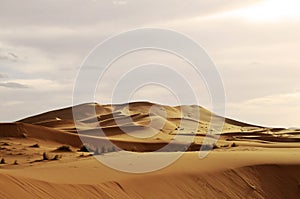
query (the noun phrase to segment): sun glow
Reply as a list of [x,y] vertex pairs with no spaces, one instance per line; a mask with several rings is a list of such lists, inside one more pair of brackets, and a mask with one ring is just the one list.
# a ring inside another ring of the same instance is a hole
[[236,16],[244,18],[248,20],[258,22],[279,21],[284,19],[299,20],[300,20],[300,1],[296,0],[268,0],[261,2],[249,7],[244,8],[227,13],[230,16]]

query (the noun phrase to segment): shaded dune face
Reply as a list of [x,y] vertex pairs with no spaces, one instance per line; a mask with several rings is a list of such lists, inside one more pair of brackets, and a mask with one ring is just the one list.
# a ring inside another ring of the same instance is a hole
[[[0,124],[0,137],[15,137],[24,138],[28,137],[53,141],[70,145],[74,147],[80,147],[84,142],[98,147],[102,146],[111,147],[112,143],[122,150],[145,152],[156,151],[168,145],[167,151],[180,151],[185,150],[192,151],[199,150],[203,143],[203,139],[207,136],[212,116],[222,118],[199,106],[179,106],[173,107],[150,103],[151,102],[133,102],[128,104],[110,105],[101,105],[94,103],[90,103],[48,112],[38,115],[23,119],[15,123],[10,123]],[[226,147],[231,146],[234,141],[234,145],[242,145],[246,143],[251,143],[255,145],[263,145],[269,147],[275,144],[293,143],[299,146],[300,136],[300,131],[295,130],[268,128],[249,124],[237,121],[228,118],[224,118],[224,125],[221,132],[215,132],[220,137],[217,143],[214,147]],[[187,147],[183,139],[193,137],[191,144]],[[73,117],[73,111],[76,111],[76,126]]]
[[255,166],[248,166],[235,169],[226,170],[222,172],[210,173],[200,174],[202,173],[187,173],[165,174],[159,178],[156,176],[145,176],[142,178],[131,179],[118,181],[110,181],[99,184],[93,184],[89,185],[83,184],[58,184],[31,179],[0,174],[1,192],[3,198],[68,198],[86,198],[87,196],[90,198],[188,198],[282,198],[299,198],[299,192],[298,181],[300,178],[300,165],[257,165]]

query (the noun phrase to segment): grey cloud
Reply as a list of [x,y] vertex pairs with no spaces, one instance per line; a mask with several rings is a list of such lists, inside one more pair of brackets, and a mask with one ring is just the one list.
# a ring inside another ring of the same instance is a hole
[[119,1],[109,0],[89,0],[42,1],[30,0],[25,3],[21,3],[15,0],[1,2],[0,11],[1,15],[0,24],[2,28],[0,31],[0,39],[16,46],[28,46],[52,53],[77,53],[84,54],[102,40],[114,34],[131,29],[143,26],[152,26],[161,22],[172,21],[177,19],[188,18],[195,16],[202,16],[217,12],[236,8],[246,4],[254,3],[255,1],[248,0],[244,1],[232,0],[224,2],[220,1],[202,1],[194,0],[186,2],[181,0],[173,0],[159,1],[146,0],[142,1],[136,0],[126,1],[126,5],[114,5]]
[[150,22],[172,19],[179,17],[184,17],[204,15],[208,13],[216,12],[221,10],[232,9],[247,4],[257,2],[252,0],[238,1],[240,0],[230,0],[225,2],[220,0],[214,1],[202,1],[194,0],[190,1],[174,0],[157,1],[149,0],[130,0],[126,1],[126,4],[116,4],[114,0],[68,0],[58,1],[60,0],[49,1],[29,0],[21,4],[18,0],[8,0],[1,3],[0,13],[1,13],[0,23],[9,26],[16,26],[20,25],[24,26],[53,25],[63,25],[68,27],[76,25],[85,25],[106,22],[108,21],[117,24],[124,21],[128,24],[146,24]]
[[11,52],[10,52],[7,54],[11,57],[15,58],[15,59],[19,58],[17,55]]
[[6,60],[13,61],[17,61],[19,57],[15,54],[10,52],[6,53],[4,53],[0,54],[0,60]]
[[25,84],[21,84],[16,82],[2,82],[1,84],[0,82],[0,87],[3,87],[17,89],[25,89],[30,88],[29,86]]

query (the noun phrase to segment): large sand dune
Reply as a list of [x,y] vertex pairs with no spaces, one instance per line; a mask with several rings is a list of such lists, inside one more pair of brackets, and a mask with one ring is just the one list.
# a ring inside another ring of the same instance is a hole
[[[21,120],[18,122],[34,125],[42,126],[61,131],[77,134],[78,130],[81,135],[86,135],[103,137],[102,130],[105,134],[105,136],[114,141],[122,142],[145,143],[152,143],[155,145],[158,143],[169,143],[177,134],[178,144],[180,144],[181,136],[195,136],[191,149],[194,149],[193,145],[198,146],[202,144],[204,138],[208,132],[210,123],[212,116],[218,117],[204,108],[197,106],[182,106],[172,107],[154,104],[147,102],[136,102],[134,103],[119,105],[101,105],[94,103],[84,104],[73,107],[74,110],[79,113],[77,119],[78,119],[76,127],[73,120],[72,108],[66,108],[41,114]],[[272,147],[279,143],[293,143],[297,144],[300,140],[299,135],[300,131],[294,130],[262,127],[233,120],[228,118],[224,118],[224,123],[223,130],[215,133],[222,136],[219,140],[220,145],[229,145],[233,143],[238,144],[247,145],[247,142],[260,145],[265,143],[265,147]],[[135,148],[125,147],[123,143],[123,149],[130,150],[139,150]],[[151,151],[150,147],[147,151]]]
[[[0,167],[0,198],[300,198],[300,130],[290,129],[265,127],[249,124],[218,116],[199,106],[181,106],[173,107],[154,104],[147,102],[134,102],[136,103],[113,105],[101,105],[94,103],[90,103],[48,112],[20,120],[16,122],[0,124],[0,158],[4,159]],[[177,161],[168,167],[158,171],[139,175],[120,172],[104,166],[91,155],[92,152],[78,152],[83,144],[87,144],[92,151],[104,149],[97,158],[119,159],[121,165],[123,160],[130,161],[132,157],[146,158],[145,165],[154,164],[157,156],[166,158],[185,150],[184,155]],[[208,143],[203,143],[205,136],[215,137],[220,136],[207,158],[200,160],[197,155],[200,147]],[[209,125],[212,117],[224,119],[223,129],[212,134]],[[192,143],[188,148],[185,141],[188,138],[192,138]],[[72,110],[78,112],[75,125]],[[129,155],[120,151],[120,149],[130,151]],[[172,142],[171,147],[162,148]]]

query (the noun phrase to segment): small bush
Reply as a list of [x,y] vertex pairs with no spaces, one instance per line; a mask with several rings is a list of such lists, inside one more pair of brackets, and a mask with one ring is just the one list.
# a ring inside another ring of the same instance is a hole
[[6,164],[5,159],[3,157],[0,162],[0,164]]
[[97,147],[95,151],[94,150],[94,155],[102,155],[107,152],[105,147],[103,146],[102,145],[101,150]]
[[206,151],[208,151],[212,149],[212,146],[210,145],[202,145],[201,150]]
[[102,146],[101,150],[101,154],[107,153],[106,152],[106,150],[104,146]]
[[14,165],[18,165],[18,163],[16,159],[13,164]]
[[215,144],[205,144],[207,145],[202,145],[201,149],[204,151],[208,151],[211,150],[218,148],[219,147]]
[[231,147],[237,147],[237,145],[234,141],[231,145]]
[[226,148],[230,146],[229,144],[228,144],[221,145],[222,148]]
[[64,145],[59,147],[55,150],[53,151],[57,152],[72,152],[72,148],[71,150],[70,146]]
[[35,144],[33,145],[29,146],[32,148],[40,148],[39,144]]
[[112,146],[111,148],[111,152],[116,152],[117,151],[115,146]]
[[86,144],[84,144],[80,147],[79,152],[95,152],[96,151],[94,147],[90,145]]
[[213,149],[215,149],[219,148],[214,142],[213,147]]
[[89,157],[94,155],[92,154],[85,155],[84,153],[83,153],[78,156],[80,157]]
[[100,155],[101,153],[99,148],[96,148],[95,152],[94,150],[94,155]]
[[184,152],[188,150],[188,147],[187,146],[183,146],[179,151],[180,151]]
[[58,160],[62,158],[62,156],[60,155],[56,155],[51,159],[54,160]]
[[43,155],[43,160],[49,160],[49,156],[48,153],[44,152]]

